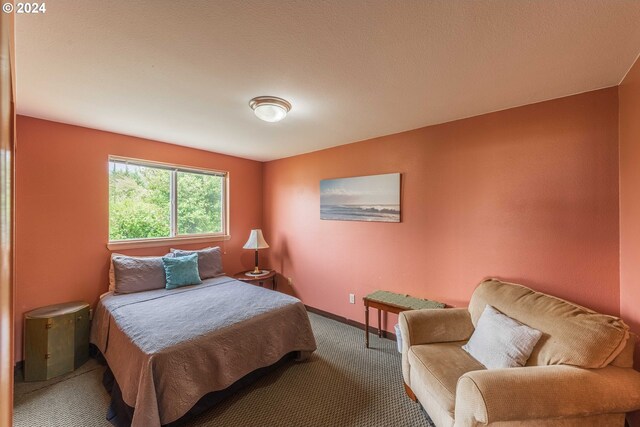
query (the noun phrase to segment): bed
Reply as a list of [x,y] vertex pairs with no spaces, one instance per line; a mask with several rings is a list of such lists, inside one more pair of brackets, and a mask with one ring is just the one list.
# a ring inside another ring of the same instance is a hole
[[162,289],[119,295],[109,292],[101,298],[96,308],[92,324],[91,341],[103,355],[118,385],[123,400],[128,406],[135,408],[131,422],[132,427],[155,427],[171,423],[181,418],[202,398],[209,393],[225,389],[252,372],[274,364],[290,353],[296,352],[298,359],[305,359],[317,348],[304,305],[297,298],[235,280],[226,276],[203,280],[203,284],[168,290]]

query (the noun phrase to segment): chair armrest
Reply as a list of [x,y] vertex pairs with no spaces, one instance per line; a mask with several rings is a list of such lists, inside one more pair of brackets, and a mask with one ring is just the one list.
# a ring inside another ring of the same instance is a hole
[[622,413],[640,409],[640,373],[632,369],[610,366],[600,369],[586,369],[562,365],[523,367],[505,369],[474,371],[464,374],[458,381],[456,391],[455,414],[456,426],[484,424],[502,421],[531,420],[591,415],[605,413]]
[[448,342],[461,341],[469,339],[474,330],[470,315],[466,308],[453,308],[449,309],[429,309],[405,311],[399,314],[399,323],[403,342],[409,346],[441,342]]
[[464,308],[452,308],[450,309],[429,309],[405,311],[399,314],[399,320],[402,342],[402,371],[405,384],[411,391],[410,368],[408,357],[409,346],[440,342],[449,342],[467,340],[472,334],[474,329],[469,312]]

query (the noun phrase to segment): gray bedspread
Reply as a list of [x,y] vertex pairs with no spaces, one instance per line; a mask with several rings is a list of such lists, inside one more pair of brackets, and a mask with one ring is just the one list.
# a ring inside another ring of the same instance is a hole
[[91,342],[98,347],[106,359],[121,389],[123,401],[135,409],[132,427],[155,427],[175,421],[187,412],[201,397],[210,392],[224,389],[253,370],[273,364],[286,354],[295,350],[306,356],[317,348],[304,305],[296,298],[222,276],[205,280],[203,284],[170,290],[157,290],[121,295],[106,294],[97,305],[91,329]]

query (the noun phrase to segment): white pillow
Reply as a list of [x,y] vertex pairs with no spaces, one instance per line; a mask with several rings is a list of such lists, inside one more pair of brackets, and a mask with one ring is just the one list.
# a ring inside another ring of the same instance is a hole
[[468,342],[462,348],[488,369],[495,369],[524,366],[536,344],[542,336],[542,332],[521,323],[501,313],[491,306],[487,304],[479,320],[475,330]]

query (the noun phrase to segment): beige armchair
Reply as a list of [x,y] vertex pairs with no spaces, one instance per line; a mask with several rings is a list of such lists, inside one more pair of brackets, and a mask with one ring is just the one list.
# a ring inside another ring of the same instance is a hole
[[[624,426],[625,413],[640,409],[640,373],[632,369],[635,337],[621,319],[601,314],[525,287],[492,279],[481,283],[474,292],[468,309],[420,310],[402,312],[399,320],[403,342],[402,369],[407,394],[422,405],[438,427],[487,425],[496,426]],[[482,311],[488,303],[504,314],[543,332],[543,336],[535,347],[526,365],[522,367],[488,370],[461,348],[471,336]]]

